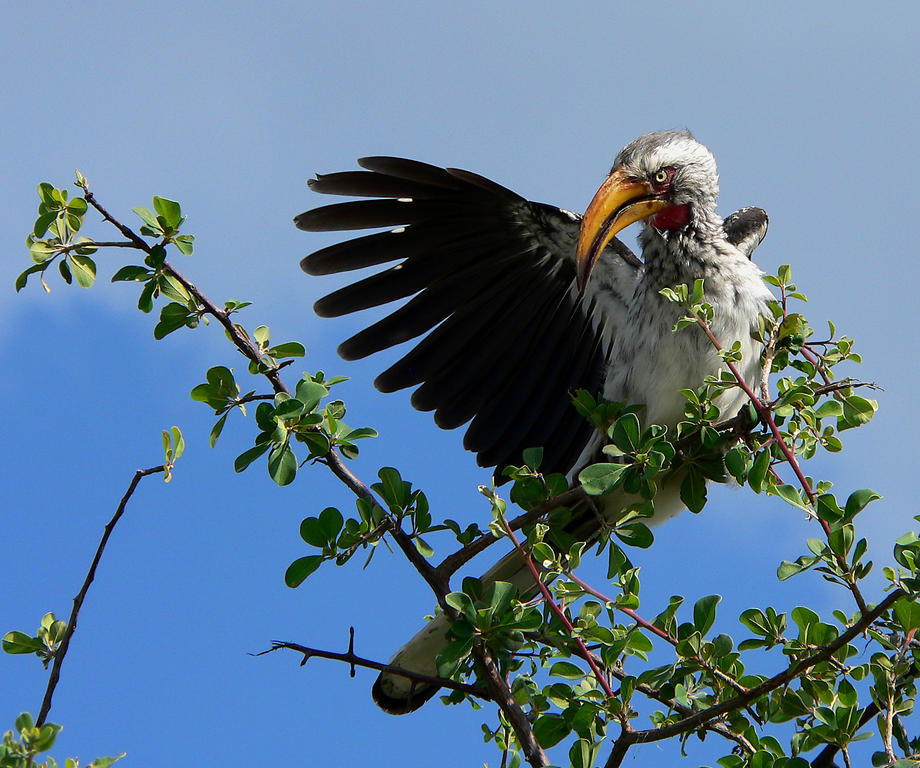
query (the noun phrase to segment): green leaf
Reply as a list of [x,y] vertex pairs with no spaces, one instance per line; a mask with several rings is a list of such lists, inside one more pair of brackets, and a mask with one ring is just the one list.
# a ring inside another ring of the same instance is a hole
[[565,738],[571,730],[562,716],[550,713],[540,716],[533,725],[534,734],[542,747],[549,748],[557,744]]
[[71,253],[68,257],[69,263],[75,279],[80,287],[87,288],[91,287],[95,281],[96,273],[96,263],[89,257]]
[[744,482],[749,460],[749,455],[746,449],[736,446],[726,453],[724,461],[727,470],[737,481],[740,485]]
[[285,486],[289,484],[294,480],[297,469],[297,460],[295,456],[288,445],[284,443],[273,448],[269,455],[268,464],[268,469],[270,477],[280,486]]
[[34,264],[18,275],[15,282],[15,289],[17,293],[23,289],[27,283],[28,276],[33,273],[42,271],[46,268],[44,264]]
[[313,411],[322,399],[327,395],[329,391],[325,385],[313,381],[306,378],[298,382],[295,392],[295,397],[304,404],[304,411],[308,413]]
[[56,737],[62,728],[62,726],[51,723],[46,723],[38,728],[38,737],[30,739],[32,748],[37,752],[43,752],[51,749],[55,743]]
[[622,473],[628,468],[624,465],[604,462],[588,466],[580,472],[578,478],[585,492],[591,495],[602,495],[610,492],[619,484]]
[[160,225],[155,215],[148,209],[144,207],[135,207],[131,210],[142,219],[142,221],[152,229],[161,231]]
[[630,632],[627,644],[628,648],[640,654],[650,653],[653,648],[652,641],[637,629]]
[[771,492],[781,498],[789,504],[804,511],[810,511],[809,506],[803,502],[801,494],[794,486],[786,484],[774,486]]
[[271,444],[268,442],[264,442],[249,449],[238,456],[234,462],[234,468],[237,473],[244,471],[250,464],[265,453],[269,448]]
[[187,305],[191,302],[191,296],[188,291],[179,279],[174,275],[167,272],[162,274],[158,277],[157,284],[162,294],[166,297],[180,303]]
[[286,342],[272,347],[268,352],[274,357],[279,358],[302,357],[306,354],[304,345],[298,342]]
[[839,683],[837,691],[837,696],[841,704],[846,707],[852,707],[858,703],[858,696],[857,692],[853,686],[848,680],[844,678]]
[[177,249],[185,256],[191,256],[193,252],[194,235],[179,235],[173,238],[173,242]]
[[803,606],[798,606],[790,613],[793,620],[799,628],[802,633],[810,626],[820,622],[820,616],[812,610]]
[[698,513],[704,508],[707,499],[706,482],[704,476],[695,467],[690,467],[680,486],[680,497],[683,502],[692,513]]
[[325,435],[319,432],[309,432],[298,435],[308,447],[312,456],[317,457],[321,457],[327,455],[331,447],[329,440]]
[[842,405],[839,401],[832,399],[828,399],[823,402],[815,410],[816,415],[820,418],[834,417],[838,417],[842,415],[844,410]]
[[166,250],[162,245],[158,244],[151,246],[150,250],[144,261],[145,264],[154,269],[161,269],[165,263],[166,257]]
[[174,447],[174,459],[178,459],[184,454],[185,444],[184,438],[179,428],[175,426],[172,426],[170,431],[172,436],[172,443]]
[[190,395],[193,400],[206,403],[217,412],[224,408],[230,400],[235,398],[239,393],[239,388],[234,379],[232,372],[224,366],[215,366],[208,370],[206,376],[206,383],[198,385],[191,390]]
[[909,598],[902,598],[895,603],[893,609],[896,618],[906,632],[920,628],[920,605],[916,601]]
[[819,518],[829,523],[835,523],[844,517],[844,510],[841,509],[834,495],[829,493],[818,496],[816,502],[816,510]]
[[517,593],[517,589],[513,584],[503,581],[496,581],[491,584],[486,592],[485,598],[489,605],[489,609],[494,616],[501,616],[505,612],[510,605],[512,600]]
[[654,538],[650,529],[643,522],[632,522],[627,524],[619,526],[614,530],[615,535],[627,545],[639,548],[648,548],[653,542]]
[[69,213],[75,216],[82,217],[86,212],[88,208],[86,201],[82,197],[78,197],[71,200],[66,206],[68,213]]
[[771,460],[771,455],[769,449],[763,449],[756,456],[752,467],[748,475],[748,484],[755,493],[761,493],[764,486],[764,481],[770,466]]
[[475,624],[476,614],[475,609],[471,598],[465,592],[453,592],[446,595],[445,600],[446,603]]
[[738,619],[743,624],[756,635],[763,637],[771,634],[770,623],[763,611],[758,608],[749,608],[745,611],[742,611]]
[[535,470],[538,470],[542,462],[544,450],[542,447],[535,447],[524,449],[523,454],[523,460],[525,465]]
[[56,191],[52,184],[47,182],[43,182],[38,185],[38,194],[42,202],[47,206],[52,206],[57,202],[53,193]]
[[293,419],[303,415],[305,408],[302,402],[295,398],[289,398],[279,403],[275,410],[275,417],[282,419]]
[[307,543],[311,545],[322,549],[327,545],[328,541],[324,527],[316,517],[304,518],[300,526],[300,537]]
[[560,661],[553,664],[550,670],[550,675],[567,679],[573,679],[578,680],[584,678],[587,674],[579,667],[572,663],[564,661]]
[[843,414],[838,420],[838,431],[857,427],[867,423],[872,419],[878,407],[877,401],[868,399],[855,395],[851,395],[844,400],[843,409]]
[[160,215],[167,226],[174,229],[178,227],[182,220],[181,213],[181,208],[178,202],[165,198],[154,196],[153,203],[155,211]]
[[323,557],[318,555],[304,556],[296,560],[287,568],[284,578],[285,582],[288,587],[295,588],[299,586],[305,579],[319,568],[323,561]]
[[419,536],[415,536],[413,540],[417,550],[424,558],[431,558],[434,554],[434,549]]
[[705,636],[714,623],[716,614],[716,608],[718,604],[722,599],[720,595],[712,595],[701,598],[694,604],[694,626],[701,636]]
[[138,307],[142,312],[147,313],[151,312],[153,307],[153,295],[156,288],[155,281],[151,280],[145,284],[141,292],[138,302]]
[[360,428],[352,429],[340,438],[346,441],[353,441],[359,439],[374,438],[379,435],[375,429],[368,427],[362,427]]
[[629,453],[637,451],[639,446],[640,424],[637,416],[633,413],[628,413],[618,419],[614,425],[612,435],[612,440],[615,445],[623,451]]
[[101,757],[97,758],[85,768],[107,768],[127,755],[123,752],[115,756]]
[[[436,657],[437,670],[439,675],[444,676],[448,676],[453,673],[460,661],[469,655],[473,645],[472,636],[468,637],[460,637],[446,643]],[[452,628],[456,631],[460,622],[456,622]]]
[[777,571],[777,576],[780,581],[784,581],[791,577],[811,568],[814,564],[820,560],[820,556],[801,556],[794,562],[786,561],[782,561]]
[[406,481],[402,480],[400,473],[395,468],[389,467],[383,467],[377,473],[382,483],[374,485],[380,487],[381,494],[387,502],[399,508],[404,509],[409,503],[409,485]]
[[340,511],[333,507],[327,507],[319,514],[319,522],[325,535],[327,541],[334,543],[342,529],[344,523],[344,519]]
[[171,302],[162,307],[159,321],[153,331],[155,339],[160,340],[169,334],[187,325],[190,318],[194,317],[185,305],[175,302]]
[[848,498],[845,507],[845,512],[847,519],[851,519],[865,508],[865,506],[871,502],[882,498],[880,494],[870,489],[861,489],[853,492]]
[[261,324],[254,329],[253,334],[254,339],[262,346],[266,345],[270,339],[270,327]]
[[50,211],[38,216],[33,227],[33,235],[37,238],[42,238],[47,231],[50,224],[56,219],[57,215],[56,211]]
[[45,648],[44,644],[40,639],[18,631],[6,632],[0,643],[4,652],[11,654],[31,654],[36,652]]
[[841,556],[846,556],[853,545],[855,538],[855,529],[852,524],[848,523],[839,526],[832,529],[828,535],[828,544],[833,552]]
[[35,263],[40,264],[53,257],[57,249],[50,244],[43,241],[35,241],[29,246],[30,256]]
[[623,550],[616,543],[611,540],[609,545],[607,578],[612,579],[618,575],[632,568],[632,564]]
[[111,282],[126,281],[141,281],[149,279],[153,274],[147,267],[136,265],[126,265],[119,269],[111,278]]
[[229,411],[221,416],[210,431],[209,440],[209,445],[213,449],[222,431],[227,419]]

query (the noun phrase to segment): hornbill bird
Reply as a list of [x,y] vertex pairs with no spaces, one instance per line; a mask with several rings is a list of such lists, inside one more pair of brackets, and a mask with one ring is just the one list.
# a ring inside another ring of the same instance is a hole
[[[597,454],[603,437],[572,408],[570,394],[581,388],[615,401],[645,405],[643,421],[673,428],[685,412],[681,388],[697,388],[724,365],[700,328],[671,331],[682,310],[661,295],[659,290],[703,278],[706,300],[714,307],[713,333],[725,346],[741,341],[743,374],[750,383],[759,378],[761,348],[751,335],[771,296],[750,256],[766,234],[767,216],[760,208],[744,208],[724,220],[717,214],[718,178],[714,155],[686,130],[653,132],[633,140],[616,156],[612,169],[582,217],[554,206],[532,202],[475,173],[391,157],[368,157],[357,161],[365,170],[319,175],[308,183],[315,192],[377,199],[332,204],[307,211],[294,219],[300,230],[319,231],[394,227],[315,251],[300,262],[307,274],[322,275],[399,261],[395,266],[341,288],[315,302],[315,311],[322,317],[338,316],[412,297],[407,303],[342,343],[338,353],[347,360],[358,359],[428,333],[408,353],[378,376],[374,385],[384,393],[419,385],[410,399],[417,409],[434,411],[435,422],[445,430],[469,423],[463,442],[483,467],[520,465],[524,448],[544,447],[541,471],[566,473],[570,480]],[[447,621],[439,615],[397,652],[390,664],[436,677],[435,657],[444,644]],[[384,710],[400,714],[420,707],[437,689],[385,671],[374,684],[374,698]],[[484,581],[504,580],[516,584],[523,595],[534,594],[534,583],[514,551],[485,573]],[[681,512],[678,476],[658,481],[653,524]],[[595,509],[573,514],[566,531],[589,542],[604,524]],[[601,498],[600,516],[614,521],[631,499],[621,490]],[[640,260],[614,235],[636,220],[642,222]],[[734,415],[742,404],[742,392],[730,388],[717,402],[724,417]]]

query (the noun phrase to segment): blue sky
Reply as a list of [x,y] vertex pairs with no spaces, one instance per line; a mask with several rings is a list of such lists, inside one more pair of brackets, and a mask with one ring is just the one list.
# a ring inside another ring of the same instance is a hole
[[[918,9],[909,3],[775,5],[744,4],[470,3],[157,3],[20,4],[4,13],[0,227],[0,351],[7,374],[0,380],[6,438],[0,448],[0,484],[6,548],[0,630],[34,630],[46,610],[66,616],[100,535],[135,469],[160,462],[160,429],[180,424],[189,444],[172,484],[146,479],[110,543],[66,661],[51,718],[66,725],[54,754],[91,758],[127,750],[126,765],[221,764],[309,762],[354,765],[387,759],[409,766],[499,764],[493,747],[481,744],[478,712],[434,705],[409,718],[386,717],[370,702],[371,675],[319,660],[299,669],[296,656],[249,657],[276,639],[342,649],[354,624],[359,653],[384,660],[433,606],[426,589],[399,557],[382,552],[372,568],[323,569],[296,591],[282,584],[285,566],[307,551],[297,535],[299,520],[331,504],[351,509],[347,492],[317,468],[286,489],[275,488],[261,467],[234,475],[232,458],[252,441],[251,423],[231,422],[215,450],[208,449],[209,411],[187,397],[211,365],[245,366],[214,327],[152,340],[152,319],[135,311],[136,288],[106,282],[125,254],[101,257],[99,285],[89,292],[53,280],[50,297],[34,285],[15,296],[12,280],[29,262],[23,241],[34,216],[38,181],[68,184],[79,167],[105,205],[131,222],[130,209],[157,194],[181,200],[198,243],[194,258],[174,260],[214,300],[251,299],[244,323],[271,325],[273,338],[302,340],[308,348],[303,367],[352,377],[343,387],[352,426],[374,425],[382,437],[364,445],[356,470],[370,481],[379,466],[393,465],[427,491],[436,516],[487,520],[488,510],[475,488],[488,477],[460,447],[460,432],[440,432],[401,395],[378,395],[369,382],[396,354],[350,364],[336,358],[335,347],[370,317],[319,320],[310,306],[342,281],[302,275],[299,258],[336,238],[295,231],[290,218],[321,201],[304,186],[310,174],[351,168],[362,154],[397,154],[481,172],[533,199],[583,210],[620,147],[646,130],[688,126],[720,160],[723,214],[750,203],[768,209],[772,228],[756,259],[767,271],[790,262],[816,326],[829,317],[856,339],[866,361],[857,374],[885,386],[872,426],[848,436],[846,452],[811,469],[847,489],[871,486],[886,496],[863,515],[861,528],[880,543],[871,555],[887,563],[889,542],[912,524],[916,457],[917,259]],[[777,562],[801,554],[803,537],[816,534],[791,509],[720,488],[702,516],[683,515],[657,532],[656,546],[641,555],[644,604],[652,614],[672,595],[724,594],[719,626],[741,635],[734,617],[751,605],[838,607],[846,600],[814,576],[776,584]],[[46,675],[32,659],[2,656],[2,730],[24,709],[38,710]],[[636,753],[646,766],[672,765],[676,747],[652,744]],[[691,747],[691,763],[715,762],[710,741]]]

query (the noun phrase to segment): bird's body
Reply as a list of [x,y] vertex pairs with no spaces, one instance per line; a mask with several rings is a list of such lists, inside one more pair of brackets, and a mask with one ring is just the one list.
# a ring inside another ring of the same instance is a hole
[[[449,429],[471,421],[464,442],[485,467],[520,462],[521,451],[531,446],[544,446],[544,471],[563,471],[571,478],[596,457],[601,438],[569,405],[569,393],[582,387],[611,400],[644,405],[643,421],[673,428],[684,415],[684,388],[695,389],[724,366],[709,339],[697,327],[671,332],[682,310],[660,294],[661,289],[703,280],[706,299],[714,308],[713,333],[726,346],[741,341],[743,374],[750,383],[759,378],[760,348],[750,335],[771,296],[750,256],[766,231],[766,215],[758,209],[742,209],[723,222],[717,213],[718,179],[712,153],[685,131],[663,131],[638,138],[617,155],[613,169],[582,219],[564,210],[530,202],[474,174],[389,158],[371,158],[360,162],[372,172],[322,176],[310,185],[321,192],[384,196],[392,199],[327,206],[298,216],[297,225],[305,229],[341,229],[402,224],[398,229],[324,249],[304,259],[303,268],[310,273],[338,272],[404,257],[402,264],[340,290],[316,303],[319,315],[336,315],[418,294],[400,310],[343,343],[339,352],[346,358],[360,357],[436,329],[376,380],[383,391],[421,384],[412,397],[414,406],[435,412],[436,423]],[[396,653],[393,664],[432,676],[447,624],[439,617]],[[375,699],[388,712],[412,711],[436,690],[416,686],[402,676],[383,673],[374,688]],[[655,524],[681,511],[679,477],[663,478],[655,498]],[[512,581],[525,593],[534,585],[513,552],[493,567],[483,579]],[[647,223],[640,235],[641,261],[613,236],[638,219]],[[621,490],[601,498],[603,515],[613,520],[632,499]],[[733,388],[717,401],[723,415],[732,416],[742,404],[741,391]],[[588,540],[599,530],[593,511],[574,526]]]

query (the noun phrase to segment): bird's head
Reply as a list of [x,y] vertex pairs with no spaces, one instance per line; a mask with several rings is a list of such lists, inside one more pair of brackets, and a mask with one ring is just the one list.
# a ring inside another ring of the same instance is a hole
[[618,232],[630,224],[640,220],[664,234],[686,230],[714,213],[718,194],[718,177],[715,159],[709,149],[694,139],[688,130],[651,132],[634,140],[617,155],[610,173],[590,203],[583,218],[576,251],[576,265],[579,290],[583,290],[589,276],[602,251]]

